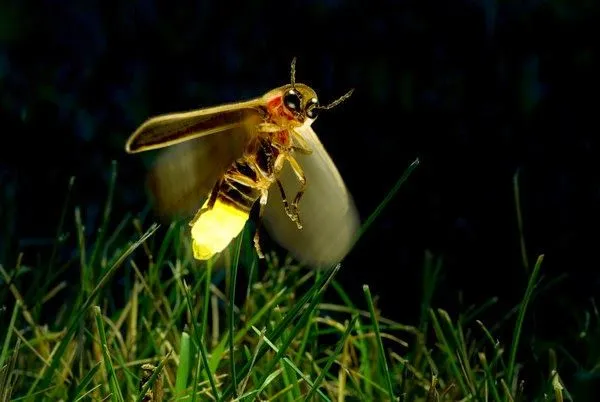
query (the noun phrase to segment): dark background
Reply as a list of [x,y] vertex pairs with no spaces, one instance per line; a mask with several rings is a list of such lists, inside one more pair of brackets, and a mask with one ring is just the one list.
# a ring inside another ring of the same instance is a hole
[[[598,53],[593,34],[600,6],[593,1],[354,1],[230,2],[86,1],[0,1],[0,182],[4,190],[0,213],[4,231],[0,240],[0,261],[9,266],[21,250],[31,260],[48,251],[54,236],[69,177],[77,176],[73,198],[81,207],[87,231],[96,229],[106,195],[111,160],[118,160],[118,183],[115,195],[113,226],[126,212],[139,213],[148,203],[142,182],[148,160],[124,153],[124,141],[143,120],[152,115],[252,98],[289,81],[289,62],[297,55],[297,80],[313,86],[324,103],[355,87],[356,91],[348,103],[320,116],[313,126],[341,171],[364,219],[370,214],[410,163],[418,156],[421,165],[350,254],[338,278],[362,302],[361,284],[368,283],[387,317],[414,324],[419,312],[423,261],[426,248],[444,259],[444,285],[436,294],[435,305],[454,311],[499,295],[499,305],[490,311],[489,320],[498,320],[522,298],[528,277],[521,260],[512,178],[519,171],[526,243],[531,267],[539,253],[546,254],[542,270],[546,282],[567,273],[567,277],[535,299],[526,329],[541,338],[558,339],[580,332],[579,318],[600,286],[597,258],[600,193],[597,110]],[[571,361],[568,369],[584,370]]]

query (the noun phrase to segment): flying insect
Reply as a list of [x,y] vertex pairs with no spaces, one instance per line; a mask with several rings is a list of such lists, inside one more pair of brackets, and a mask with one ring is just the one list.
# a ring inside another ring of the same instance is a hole
[[167,216],[195,214],[190,223],[193,255],[197,260],[206,260],[221,252],[243,229],[255,204],[259,203],[258,218],[254,238],[255,249],[259,257],[264,258],[260,243],[260,231],[263,224],[271,237],[301,262],[314,267],[331,266],[344,258],[354,244],[360,222],[354,202],[337,168],[311,126],[321,111],[331,109],[350,97],[353,90],[327,105],[321,105],[315,91],[307,85],[295,81],[295,57],[292,62],[290,83],[272,90],[255,99],[185,112],[165,114],[147,119],[127,140],[125,150],[130,154],[167,147],[158,157],[148,176],[156,210]]

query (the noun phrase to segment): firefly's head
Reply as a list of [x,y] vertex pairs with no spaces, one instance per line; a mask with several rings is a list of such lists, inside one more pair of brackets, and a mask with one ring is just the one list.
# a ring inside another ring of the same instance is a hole
[[316,92],[310,87],[304,84],[295,82],[295,66],[296,58],[294,58],[291,67],[291,80],[290,84],[281,87],[267,94],[267,98],[272,99],[278,104],[274,105],[277,108],[279,113],[289,121],[295,122],[299,126],[306,124],[310,125],[317,117],[320,111],[330,109],[336,106],[351,96],[353,89],[338,99],[325,106],[320,105]]
[[314,120],[318,114],[320,106],[316,92],[310,87],[304,84],[299,83],[295,83],[284,86],[283,88],[282,105],[286,112],[294,116],[295,119],[302,123],[307,119]]

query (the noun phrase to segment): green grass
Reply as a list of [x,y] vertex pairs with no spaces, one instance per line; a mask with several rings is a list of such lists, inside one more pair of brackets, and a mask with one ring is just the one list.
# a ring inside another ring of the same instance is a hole
[[[81,209],[65,203],[55,246],[46,259],[26,259],[21,254],[15,262],[4,261],[0,268],[0,305],[5,307],[0,329],[0,400],[31,401],[141,401],[145,400],[334,401],[555,401],[569,400],[567,389],[558,374],[557,355],[566,356],[570,345],[544,348],[552,362],[540,387],[522,389],[521,366],[534,365],[521,348],[529,307],[540,290],[541,255],[525,283],[518,284],[524,297],[515,308],[516,318],[507,320],[514,334],[506,346],[497,341],[494,331],[479,319],[485,309],[495,303],[496,299],[456,317],[433,305],[442,269],[441,259],[426,253],[423,277],[420,321],[409,325],[391,321],[379,309],[368,285],[363,286],[364,300],[351,300],[336,278],[343,274],[343,264],[324,271],[311,271],[269,253],[265,267],[254,257],[251,232],[247,229],[218,260],[206,265],[192,259],[185,222],[171,224],[159,238],[156,225],[126,216],[116,223],[111,213],[112,196],[117,189],[115,165],[103,216],[96,232],[84,229]],[[586,312],[578,342],[584,342],[590,353],[590,361],[577,363],[591,377],[598,371],[598,311]],[[363,226],[362,235],[419,163],[414,162]],[[59,249],[76,246],[79,253],[61,261]],[[74,232],[73,245],[64,242],[66,232]],[[73,227],[67,227],[68,215],[73,216]],[[24,261],[37,261],[37,265],[23,265]]]

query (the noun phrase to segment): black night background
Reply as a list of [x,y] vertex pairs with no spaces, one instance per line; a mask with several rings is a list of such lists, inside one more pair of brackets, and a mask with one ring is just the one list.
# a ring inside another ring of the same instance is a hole
[[[76,176],[66,215],[65,232],[71,232],[55,258],[61,261],[79,258],[72,209],[79,205],[85,231],[94,234],[102,218],[113,160],[117,162],[117,178],[109,227],[113,230],[127,212],[135,216],[147,211],[148,199],[143,183],[151,155],[126,155],[123,144],[136,127],[150,116],[253,98],[288,82],[290,61],[297,56],[297,80],[314,87],[324,103],[355,87],[354,95],[344,104],[320,115],[313,126],[346,181],[364,221],[416,158],[421,162],[344,261],[336,278],[358,305],[365,307],[362,285],[368,283],[383,316],[415,326],[421,312],[423,267],[427,259],[442,261],[441,280],[432,304],[454,315],[497,296],[498,301],[476,318],[491,326],[500,322],[495,337],[509,344],[516,316],[508,314],[522,299],[537,258],[543,254],[538,291],[531,300],[524,323],[519,358],[526,366],[525,385],[548,380],[548,347],[555,347],[559,371],[567,390],[579,390],[583,401],[598,384],[598,352],[585,349],[600,339],[583,341],[579,334],[598,326],[594,300],[600,288],[598,257],[600,213],[600,171],[597,115],[598,49],[594,34],[600,3],[589,1],[386,1],[368,2],[333,0],[226,2],[133,0],[128,2],[0,0],[0,263],[6,269],[14,267],[22,252],[22,265],[46,270],[71,175]],[[8,325],[14,301],[4,278],[0,278],[0,327]],[[517,204],[521,212],[526,263],[523,259]],[[66,272],[78,284],[78,268]],[[18,282],[28,292],[27,273]]]

